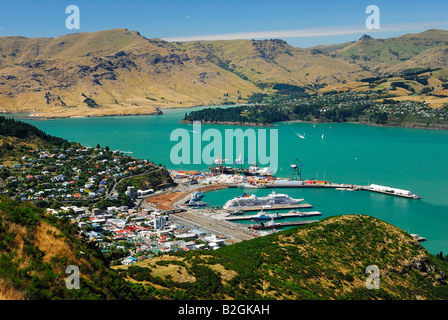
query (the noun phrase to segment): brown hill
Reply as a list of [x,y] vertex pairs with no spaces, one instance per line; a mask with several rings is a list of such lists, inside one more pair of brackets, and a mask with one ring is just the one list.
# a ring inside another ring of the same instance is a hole
[[147,39],[137,32],[124,29],[115,29],[91,33],[76,33],[54,38],[40,38],[6,37],[0,38],[0,112],[29,112],[48,117],[118,115],[123,114],[147,114],[160,113],[160,109],[171,107],[183,107],[229,103],[245,103],[249,95],[260,92],[272,92],[274,84],[288,84],[302,87],[312,92],[324,87],[356,82],[364,78],[387,75],[399,75],[408,70],[419,68],[448,68],[446,56],[448,45],[448,31],[433,30],[386,39],[375,39],[365,35],[357,41],[336,45],[303,49],[292,47],[282,40],[250,40],[167,42],[159,39]]
[[398,37],[383,39],[376,39],[368,36],[364,36],[352,44],[348,43],[339,45],[340,48],[336,45],[329,48],[337,48],[331,52],[334,56],[343,57],[365,68],[374,73],[385,75],[386,74],[398,74],[403,71],[412,68],[419,67],[427,67],[432,69],[448,67],[446,56],[444,58],[444,52],[448,43],[448,31],[432,29],[421,33],[406,34]]
[[91,33],[77,33],[55,38],[40,38],[6,37],[0,38],[0,110],[7,112],[31,112],[46,116],[58,116],[158,113],[160,108],[218,104],[228,101],[241,103],[249,95],[277,83],[299,85],[318,84],[322,85],[354,80],[369,75],[360,68],[341,59],[337,59],[295,48],[280,40],[252,41],[248,40],[172,43],[157,39],[146,39],[137,32],[124,29],[115,29]]

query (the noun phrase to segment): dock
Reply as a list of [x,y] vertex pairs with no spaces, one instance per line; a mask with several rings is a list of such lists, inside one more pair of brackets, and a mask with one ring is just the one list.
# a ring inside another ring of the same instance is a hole
[[369,186],[364,186],[360,188],[365,191],[369,191],[379,193],[395,196],[411,199],[421,199],[421,197],[417,195],[413,194],[407,194],[399,193],[392,191],[381,190],[375,189]]
[[[409,193],[397,192],[399,189],[387,187],[383,190],[370,187],[372,186],[364,186],[352,184],[330,183],[331,182],[323,183],[307,183],[303,181],[289,181],[291,182],[279,183],[264,183],[259,186],[255,186],[251,188],[247,188],[248,190],[255,189],[278,188],[323,188],[339,190],[358,191],[366,191],[380,193],[410,199],[421,199],[421,197],[415,194]],[[230,188],[237,188],[240,186],[237,184],[228,184],[227,186]],[[401,191],[407,191],[406,189]]]
[[[259,186],[255,186],[248,188],[241,188],[239,184],[232,183],[227,185],[230,188],[238,188],[250,190],[256,189],[277,188],[342,188],[340,187],[349,188],[354,188],[359,186],[356,186],[336,183],[312,183],[314,184],[308,183],[288,183],[284,182],[286,183],[263,183],[263,184]],[[293,182],[301,182],[299,181],[290,181]]]
[[[312,205],[304,203],[303,204],[299,204],[281,205],[276,205],[275,207],[271,207],[268,209],[269,211],[276,210],[295,209],[299,209],[312,208]],[[246,206],[244,207],[240,207],[232,209],[230,210],[240,210],[244,212],[255,211],[259,211],[267,209],[266,207],[262,206]]]
[[[297,218],[303,217],[316,216],[321,215],[321,213],[317,211],[312,211],[314,212],[293,213],[286,213],[278,214],[282,217],[276,219],[288,218],[299,217]],[[251,220],[257,217],[256,215],[253,215],[249,216],[239,216],[235,217],[233,216],[225,218],[226,221],[246,221]],[[266,213],[267,217],[268,216],[272,215],[275,220],[275,215],[273,214]]]

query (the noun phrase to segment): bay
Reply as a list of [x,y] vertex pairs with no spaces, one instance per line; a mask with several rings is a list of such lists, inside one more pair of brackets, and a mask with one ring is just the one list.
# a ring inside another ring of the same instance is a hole
[[[368,185],[372,183],[409,190],[421,196],[419,201],[363,191],[356,192],[316,189],[282,189],[276,190],[297,198],[303,198],[323,215],[317,219],[340,214],[364,214],[371,215],[401,228],[410,233],[416,233],[429,239],[421,244],[431,253],[448,252],[448,131],[368,126],[357,124],[314,124],[298,122],[278,123],[278,157],[277,176],[291,177],[290,165],[298,159],[303,163],[302,172],[303,178],[325,180],[337,183]],[[170,135],[176,128],[184,128],[194,135],[191,125],[179,123],[185,113],[207,107],[198,107],[186,109],[165,109],[163,115],[98,117],[94,118],[71,118],[44,120],[16,116],[50,134],[93,147],[99,144],[103,147],[109,146],[111,150],[130,151],[134,157],[146,159],[166,165],[167,169],[188,170],[208,170],[209,163],[173,165],[169,153],[177,141],[170,141]],[[208,193],[204,199],[209,206],[222,205],[229,199],[242,193],[242,189],[227,189]],[[202,125],[202,131],[211,128],[219,130],[224,135],[224,129],[267,130],[271,128],[251,128],[226,125]],[[249,190],[248,193],[267,194],[272,190]]]

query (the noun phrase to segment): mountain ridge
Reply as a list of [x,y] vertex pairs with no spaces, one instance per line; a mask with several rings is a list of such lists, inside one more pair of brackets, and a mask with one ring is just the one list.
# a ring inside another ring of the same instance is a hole
[[274,93],[273,85],[286,84],[302,87],[312,94],[327,86],[354,82],[380,75],[399,73],[407,68],[426,67],[446,68],[448,63],[444,57],[445,49],[448,44],[448,31],[433,30],[386,39],[362,38],[356,41],[338,45],[322,46],[306,49],[296,48],[281,39],[169,42],[159,39],[148,39],[136,31],[124,29],[113,29],[89,33],[75,33],[53,38],[0,37],[0,112],[25,112],[44,117],[93,116],[139,114],[158,114],[165,108],[236,103],[246,103],[248,97],[256,93]]

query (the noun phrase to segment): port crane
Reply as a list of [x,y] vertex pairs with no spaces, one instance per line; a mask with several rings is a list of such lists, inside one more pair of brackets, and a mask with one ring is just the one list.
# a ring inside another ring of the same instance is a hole
[[303,165],[305,164],[301,163],[299,159],[296,159],[295,163],[293,164],[291,164],[291,180],[302,180],[302,171],[301,167],[305,166]]

